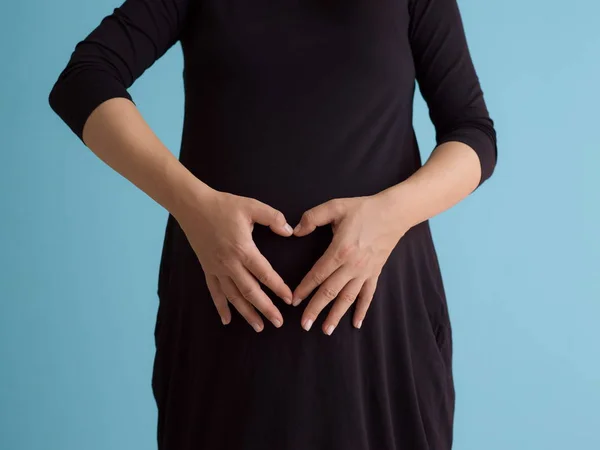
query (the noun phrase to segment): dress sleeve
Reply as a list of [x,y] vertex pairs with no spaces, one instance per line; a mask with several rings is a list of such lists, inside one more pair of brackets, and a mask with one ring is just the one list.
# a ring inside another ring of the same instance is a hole
[[48,101],[51,107],[83,142],[83,129],[85,122],[94,109],[108,99],[118,97],[132,99],[127,90],[139,76],[179,40],[179,36],[184,23],[188,0],[125,0],[119,7],[115,8],[111,14],[105,17],[91,33],[76,45],[66,66],[59,76],[51,90]]
[[497,155],[496,133],[485,103],[479,81],[468,48],[460,12],[456,0],[408,0],[410,21],[409,36],[419,89],[428,107],[430,117],[435,128],[437,145],[450,141],[458,141],[469,145],[477,153],[481,166],[481,178],[477,187],[492,175],[496,165]]

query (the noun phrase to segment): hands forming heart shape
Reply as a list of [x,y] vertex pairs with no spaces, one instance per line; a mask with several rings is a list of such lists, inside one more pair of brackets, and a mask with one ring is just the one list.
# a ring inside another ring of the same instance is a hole
[[[330,335],[346,312],[356,302],[353,323],[356,328],[360,328],[373,298],[379,275],[392,250],[408,229],[392,206],[392,199],[383,192],[370,196],[334,199],[306,211],[295,229],[290,226],[281,212],[255,199],[212,190],[201,198],[195,205],[188,207],[182,217],[177,218],[202,266],[210,292],[223,324],[228,324],[231,319],[229,304],[233,305],[256,331],[260,332],[264,327],[260,312],[278,328],[283,324],[283,316],[259,285],[259,281],[287,303],[297,306],[316,289],[302,315],[301,325],[307,332],[328,303],[335,302],[323,324],[323,332]],[[329,246],[293,292],[276,272],[254,243],[252,233],[255,222],[269,227],[280,236],[306,236],[320,226],[332,225],[333,238]]]

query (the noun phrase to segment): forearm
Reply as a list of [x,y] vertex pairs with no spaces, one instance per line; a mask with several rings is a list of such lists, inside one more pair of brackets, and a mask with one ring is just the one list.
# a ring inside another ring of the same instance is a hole
[[134,104],[126,98],[113,98],[102,103],[91,113],[85,124],[83,131],[83,141],[99,158],[161,205],[176,217],[180,217],[189,205],[197,204],[199,198],[213,190],[200,181],[170,152],[153,132],[143,118]]
[[477,155],[469,146],[460,142],[452,141],[440,145],[434,150],[426,163],[410,177],[404,181],[380,193],[389,201],[391,213],[398,215],[398,222],[404,231],[450,208],[468,196],[478,185],[481,175],[481,166]]

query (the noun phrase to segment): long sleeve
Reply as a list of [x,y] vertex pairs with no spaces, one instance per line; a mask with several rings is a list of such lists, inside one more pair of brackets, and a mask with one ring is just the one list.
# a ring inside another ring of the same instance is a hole
[[179,40],[179,36],[184,23],[188,0],[126,0],[109,15],[103,18],[99,25],[84,39],[77,44],[66,67],[60,74],[49,95],[49,105],[82,141],[83,127],[91,112],[103,102],[111,98],[120,97],[133,100],[127,90],[139,76]]
[[485,103],[479,81],[469,51],[457,0],[409,0],[409,10],[410,18],[409,35],[417,79],[421,93],[429,108],[429,114],[436,131],[436,139],[437,145],[450,141],[459,141],[472,147],[478,155],[481,166],[481,177],[478,186],[491,176],[496,165],[497,155],[496,133]]

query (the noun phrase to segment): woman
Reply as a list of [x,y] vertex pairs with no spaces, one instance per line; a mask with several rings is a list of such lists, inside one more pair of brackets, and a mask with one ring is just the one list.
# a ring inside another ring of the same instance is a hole
[[[159,277],[153,391],[158,408],[158,446],[164,450],[445,450],[451,448],[454,405],[451,330],[444,290],[428,219],[464,199],[492,174],[496,161],[496,136],[469,53],[456,0],[306,0],[300,1],[126,0],[78,45],[49,95],[52,108],[97,156],[169,211]],[[146,125],[126,89],[176,42],[181,42],[184,58],[185,116],[179,160],[175,158]],[[422,166],[412,124],[412,108],[416,80],[427,103],[438,143],[429,160]]]

